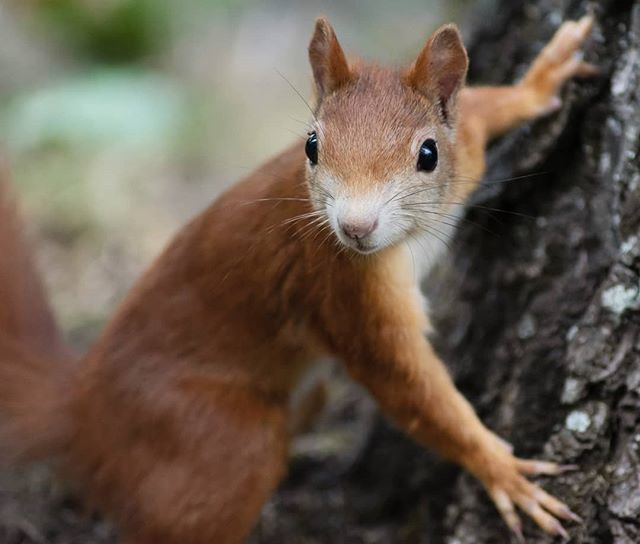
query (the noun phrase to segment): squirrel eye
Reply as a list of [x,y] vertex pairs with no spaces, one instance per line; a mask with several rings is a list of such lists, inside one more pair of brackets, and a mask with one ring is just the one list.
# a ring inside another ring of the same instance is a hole
[[438,160],[438,154],[436,142],[432,139],[427,139],[422,144],[420,148],[417,163],[417,169],[420,171],[432,172],[436,168]]
[[317,164],[318,158],[318,144],[317,135],[315,131],[310,133],[305,146],[305,153],[309,160],[313,165]]

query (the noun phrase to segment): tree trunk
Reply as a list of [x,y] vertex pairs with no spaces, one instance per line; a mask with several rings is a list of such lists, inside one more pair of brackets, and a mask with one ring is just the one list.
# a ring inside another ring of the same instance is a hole
[[[513,444],[518,455],[579,464],[579,471],[541,482],[584,518],[584,524],[568,526],[574,543],[640,543],[640,279],[640,2],[614,0],[597,2],[538,0],[519,2],[501,0],[494,9],[478,14],[471,49],[472,81],[500,83],[514,81],[563,20],[579,18],[591,6],[599,22],[587,49],[587,58],[603,67],[603,76],[596,81],[571,83],[564,94],[564,107],[557,115],[511,134],[492,148],[486,185],[476,196],[452,246],[451,257],[428,283],[439,335],[436,341],[465,395],[473,401],[484,421]],[[508,532],[481,488],[471,477],[429,455],[378,418],[359,459],[335,479],[321,478],[350,463],[334,453],[313,465],[314,456],[304,451],[295,457],[293,475],[264,514],[255,542],[497,543],[510,541]],[[528,521],[524,528],[528,542],[552,542]]]

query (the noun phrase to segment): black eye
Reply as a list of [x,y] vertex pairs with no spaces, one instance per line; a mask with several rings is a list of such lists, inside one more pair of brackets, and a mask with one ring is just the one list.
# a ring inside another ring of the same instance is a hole
[[420,148],[417,163],[417,169],[421,171],[431,172],[436,168],[438,160],[438,154],[436,142],[432,139],[427,139],[422,144]]
[[318,158],[318,144],[317,135],[315,131],[310,133],[305,146],[305,152],[309,160],[313,165],[317,164]]

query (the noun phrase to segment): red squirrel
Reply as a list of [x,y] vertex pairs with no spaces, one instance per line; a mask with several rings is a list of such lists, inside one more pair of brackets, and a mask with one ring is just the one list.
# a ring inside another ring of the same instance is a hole
[[5,461],[20,462],[51,458],[62,477],[74,481],[89,502],[118,524],[123,544],[236,544],[247,538],[264,504],[285,473],[291,421],[301,415],[290,399],[316,361],[329,356],[340,359],[350,375],[369,390],[387,416],[419,442],[461,465],[480,480],[509,527],[522,539],[518,507],[550,534],[568,536],[559,520],[580,520],[567,506],[527,479],[531,474],[559,475],[567,466],[516,458],[507,444],[484,426],[454,384],[424,334],[429,325],[418,283],[436,257],[439,228],[434,213],[449,213],[476,188],[484,172],[487,141],[523,123],[558,109],[560,89],[569,78],[594,74],[595,68],[581,60],[579,51],[594,23],[589,15],[576,22],[565,22],[519,82],[511,86],[465,87],[468,58],[456,26],[444,25],[431,36],[412,64],[392,69],[356,60],[348,61],[329,22],[318,18],[308,51],[317,95],[307,142],[297,142],[242,180],[185,226],[130,292],[102,335],[80,360],[74,360],[61,339],[20,234],[20,226],[4,184],[0,196],[0,449]]

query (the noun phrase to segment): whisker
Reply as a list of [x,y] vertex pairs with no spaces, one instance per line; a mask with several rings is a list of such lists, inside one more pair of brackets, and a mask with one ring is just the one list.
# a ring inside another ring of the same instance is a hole
[[329,230],[328,234],[324,237],[318,245],[314,254],[314,256],[317,255],[317,254],[320,249],[333,235],[334,234],[332,229],[329,229]]
[[314,128],[313,127],[308,121],[299,119],[295,117],[291,116],[288,117],[293,121],[305,126],[308,130],[312,130]]
[[[427,233],[430,236],[426,237],[414,237],[414,238],[420,246],[423,252],[431,259],[434,254],[437,254],[438,250],[434,248],[433,241],[434,243],[433,237],[438,242],[443,244],[450,251],[451,249],[448,245],[444,244],[444,241],[438,237],[428,229],[423,226],[418,226],[420,231]],[[424,243],[428,243],[428,247],[425,250]]]
[[321,214],[322,212],[320,209],[315,211],[309,212],[297,215],[286,219],[269,227],[265,232],[265,234],[270,234],[276,229],[282,227],[290,227],[295,222],[314,217]]
[[290,128],[284,128],[284,130],[285,130],[296,137],[301,139],[302,140],[306,139],[306,134],[301,134],[298,132]]
[[305,105],[311,113],[316,122],[318,121],[315,112],[307,101],[304,97],[285,75],[276,68],[274,68],[280,77],[284,79],[284,80],[289,86],[292,89]]
[[261,168],[256,172],[255,167],[244,166],[235,164],[236,165],[230,164],[229,166],[232,168],[236,168],[240,170],[251,172],[255,172],[256,175],[267,176],[277,181],[290,182],[290,179],[282,175],[272,171]]
[[310,202],[310,199],[306,198],[283,197],[281,198],[259,198],[245,201],[241,202],[241,205],[244,206],[260,202],[276,202],[287,201],[306,202]]
[[493,235],[500,237],[500,233],[496,232],[476,221],[474,221],[465,217],[459,217],[455,215],[445,213],[433,210],[428,210],[423,208],[417,207],[406,206],[405,209],[409,209],[421,213],[427,213],[433,215],[445,217],[455,222],[450,223],[440,220],[441,223],[454,228],[457,228],[459,223],[463,222],[472,225],[485,231]]
[[[433,248],[429,239],[420,238],[413,235],[412,233],[408,235],[417,243],[424,254],[430,259],[431,259],[434,253]],[[423,242],[427,242],[429,244],[429,248],[425,248]]]
[[321,196],[324,196],[326,200],[334,201],[335,197],[324,188],[319,185],[315,185],[317,186],[311,186],[309,190],[319,192]]
[[[402,200],[411,196],[427,190],[431,190],[433,187],[421,187],[417,189],[413,187],[409,187],[399,191],[383,203],[386,205],[395,200],[400,199]],[[412,188],[416,190],[407,194],[402,194],[406,191],[410,191]]]
[[449,237],[448,234],[437,229],[432,225],[426,223],[418,219],[415,220],[418,227],[432,236],[442,243],[450,252],[452,248],[448,240]]
[[412,202],[411,205],[453,205],[477,209],[516,216],[532,220],[536,220],[536,217],[532,215],[514,211],[480,205],[468,204],[463,202],[447,201],[426,201],[424,202]]
[[539,177],[553,173],[549,170],[544,170],[546,171],[541,171],[503,178],[483,180],[479,181],[469,177],[457,176],[453,179],[454,182],[469,183],[478,183],[482,185],[486,185],[504,183]]
[[[385,204],[387,204],[399,198],[402,200],[419,193],[434,190],[442,189],[454,184],[476,184],[479,186],[490,186],[498,184],[502,184],[542,176],[551,173],[550,171],[539,172],[526,174],[499,179],[491,180],[479,181],[472,178],[456,177],[441,184],[430,185],[416,189],[413,191],[406,194],[402,195],[403,191],[399,192],[392,196]],[[408,188],[404,190],[405,192],[412,188]]]
[[[412,249],[410,244],[405,240],[404,243],[408,249],[412,258],[413,272],[414,281],[418,281],[417,268],[416,263],[415,256]],[[412,236],[414,235],[409,234],[410,239],[411,238],[419,244],[419,242]]]
[[[447,222],[440,219],[435,219],[435,221],[443,225],[453,228],[457,228],[458,224],[453,222]],[[423,210],[419,210],[422,212],[440,216],[441,215],[436,212],[431,212]]]
[[312,240],[315,240],[320,232],[321,232],[329,226],[330,226],[328,219],[325,217],[319,217],[310,222],[299,230],[300,240],[304,240],[307,239],[313,235]]
[[[315,233],[311,239],[312,242],[316,240],[320,233],[325,232],[331,232],[331,227],[329,221],[322,223],[315,229]],[[310,236],[310,234],[306,236],[307,240]],[[313,233],[313,229],[309,232]]]
[[285,226],[300,220],[309,219],[318,216],[323,213],[321,209],[316,211],[314,211],[302,214],[283,220],[280,224],[280,226]]

